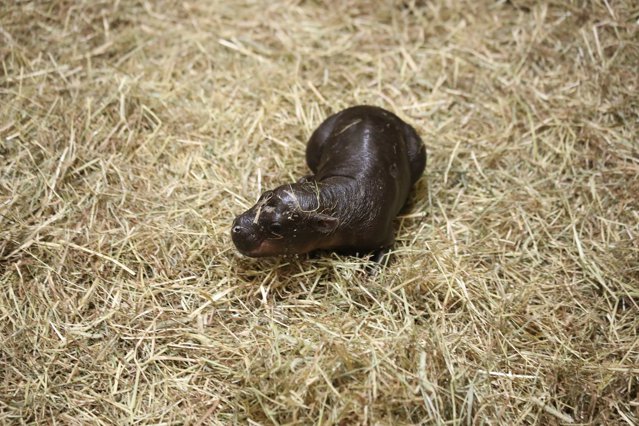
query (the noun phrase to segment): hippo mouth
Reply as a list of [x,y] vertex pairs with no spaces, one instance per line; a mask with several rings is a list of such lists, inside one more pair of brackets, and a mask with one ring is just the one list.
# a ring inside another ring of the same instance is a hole
[[274,244],[268,239],[264,239],[256,244],[255,247],[238,249],[241,253],[249,257],[264,257],[285,254],[280,247]]
[[272,255],[273,252],[277,251],[275,245],[270,242],[261,234],[260,230],[255,228],[250,220],[251,219],[244,216],[239,216],[234,222],[231,231],[232,240],[238,251],[242,254],[249,257],[262,257]]

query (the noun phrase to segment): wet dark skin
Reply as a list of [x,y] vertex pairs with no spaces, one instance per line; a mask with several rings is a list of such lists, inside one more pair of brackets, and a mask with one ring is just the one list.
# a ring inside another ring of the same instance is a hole
[[260,257],[308,253],[317,250],[333,250],[350,253],[380,253],[392,246],[394,239],[393,221],[406,202],[411,188],[423,173],[426,162],[426,151],[421,139],[413,128],[391,112],[372,106],[355,106],[330,116],[312,134],[306,149],[306,161],[313,174],[293,183],[280,186],[263,194],[255,205],[234,220],[231,231],[233,242],[242,255]]

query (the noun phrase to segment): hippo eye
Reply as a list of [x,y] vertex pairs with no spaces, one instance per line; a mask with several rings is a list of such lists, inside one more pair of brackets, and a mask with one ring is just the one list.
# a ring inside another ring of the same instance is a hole
[[275,222],[271,224],[270,223],[269,229],[271,232],[278,233],[282,231],[282,226],[280,223],[276,222]]
[[291,219],[296,220],[299,218],[299,214],[297,213],[292,213],[291,215]]

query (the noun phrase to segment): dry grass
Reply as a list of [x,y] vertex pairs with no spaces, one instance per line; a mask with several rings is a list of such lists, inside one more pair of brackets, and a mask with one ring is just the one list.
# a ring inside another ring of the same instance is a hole
[[[378,1],[55,1],[4,1],[0,11],[0,423],[122,424],[127,423],[248,424],[639,424],[639,7],[635,1]],[[308,134],[330,113],[359,102],[377,104],[396,111],[419,129],[429,149],[427,173],[416,188],[412,206],[399,221],[394,261],[380,275],[368,276],[364,260],[330,255],[318,258],[246,259],[235,253],[228,232],[231,220],[267,188],[305,174],[303,151]]]

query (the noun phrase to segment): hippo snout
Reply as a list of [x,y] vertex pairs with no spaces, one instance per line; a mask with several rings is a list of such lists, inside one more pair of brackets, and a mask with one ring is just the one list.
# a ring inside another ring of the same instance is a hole
[[254,250],[261,242],[261,238],[258,237],[258,227],[252,222],[251,218],[244,215],[240,215],[233,221],[231,229],[231,234],[233,242],[239,251],[245,254]]

